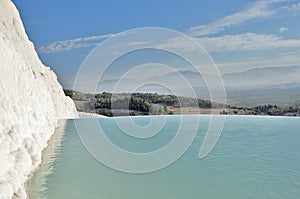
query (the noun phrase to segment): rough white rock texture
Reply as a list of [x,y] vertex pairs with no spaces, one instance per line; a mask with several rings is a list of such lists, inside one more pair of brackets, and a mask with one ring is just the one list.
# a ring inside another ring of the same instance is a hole
[[77,111],[71,99],[65,96],[55,74],[41,63],[36,53],[33,45],[29,40],[26,34],[18,12],[11,0],[0,0],[0,199],[21,198],[27,198],[24,186],[26,181],[41,162],[41,154],[51,136],[54,132],[57,125],[58,119],[78,117]]

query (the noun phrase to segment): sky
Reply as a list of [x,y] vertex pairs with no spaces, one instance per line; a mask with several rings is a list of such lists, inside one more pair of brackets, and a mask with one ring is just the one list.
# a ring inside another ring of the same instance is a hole
[[[171,29],[185,34],[201,44],[216,64],[221,74],[236,73],[255,68],[272,67],[300,66],[300,0],[263,0],[257,1],[235,0],[222,1],[212,0],[192,0],[188,1],[170,0],[159,0],[145,1],[138,0],[124,1],[111,0],[107,1],[99,0],[54,0],[48,1],[32,0],[28,1],[20,0],[13,0],[19,10],[22,19],[27,33],[30,39],[34,44],[39,56],[44,64],[51,67],[56,73],[64,88],[71,88],[77,72],[82,63],[92,50],[100,43],[125,31],[136,28],[151,27],[157,27]],[[196,50],[179,38],[173,38],[152,46],[171,48],[192,54]],[[131,59],[119,59],[119,64],[115,64],[115,71],[129,64]],[[174,58],[164,64],[175,64]],[[159,56],[153,52],[152,56],[160,60]],[[182,63],[181,70],[186,70],[186,65]],[[138,41],[142,43],[152,42],[154,41]],[[146,56],[136,55],[140,58]]]

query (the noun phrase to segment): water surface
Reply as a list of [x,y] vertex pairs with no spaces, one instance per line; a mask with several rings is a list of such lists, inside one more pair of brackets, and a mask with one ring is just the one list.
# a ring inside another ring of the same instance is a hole
[[[254,199],[261,198],[265,199],[284,198],[300,198],[300,118],[270,117],[234,116],[227,116],[223,132],[217,144],[211,153],[205,159],[199,159],[198,154],[210,120],[210,116],[200,116],[201,119],[196,138],[185,154],[177,161],[171,165],[161,170],[145,174],[130,174],[117,171],[102,164],[91,155],[82,144],[76,131],[74,120],[67,120],[63,137],[59,136],[51,150],[47,149],[44,162],[41,169],[37,172],[29,184],[30,198],[62,199],[67,198],[74,199],[79,198],[96,199],[127,199],[154,199],[214,198],[219,199],[245,198]],[[159,134],[150,139],[135,139],[123,133],[117,126],[113,118],[99,118],[99,123],[112,142],[127,150],[137,152],[144,152],[156,150],[167,144],[173,138],[180,123],[180,116],[168,116],[164,127]],[[147,126],[150,117],[137,117],[133,118],[137,124]],[[77,120],[81,124],[86,126],[86,134],[94,131],[89,124],[92,120]],[[186,116],[192,121],[197,116]]]

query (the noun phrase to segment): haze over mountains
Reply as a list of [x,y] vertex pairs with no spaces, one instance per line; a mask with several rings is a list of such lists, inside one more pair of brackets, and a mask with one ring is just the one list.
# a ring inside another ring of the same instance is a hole
[[223,75],[223,79],[227,87],[235,87],[237,88],[246,86],[253,87],[257,87],[278,86],[282,86],[290,84],[300,84],[300,66],[290,66],[288,67],[279,67],[257,68],[253,69],[240,73],[234,73]]
[[[286,67],[277,67],[257,68],[249,70],[239,73],[231,73],[223,75],[222,76],[223,81],[226,88],[238,88],[245,89],[244,86],[251,87],[261,87],[278,86],[282,86],[300,84],[300,66],[288,66]],[[167,82],[173,82],[179,85],[175,86],[180,88],[180,84],[178,84],[178,77],[181,76],[185,77],[194,87],[205,87],[205,82],[200,73],[192,71],[179,71],[170,73],[160,76],[153,76],[145,80],[139,79],[122,78],[122,83],[129,84],[139,81],[152,82],[160,81]],[[120,80],[114,79],[106,79],[100,83],[102,89],[111,89],[111,86]],[[204,74],[205,78],[217,78],[216,76]],[[192,84],[196,82],[198,84]]]
[[[283,67],[277,67],[257,68],[238,73],[233,73],[222,75],[222,77],[226,91],[228,101],[234,103],[244,105],[253,105],[270,103],[285,104],[293,104],[298,103],[300,99],[297,95],[300,91],[300,66],[287,66]],[[210,98],[208,90],[203,77],[213,80],[219,78],[216,76],[206,74],[202,75],[195,71],[180,71],[166,74],[159,76],[152,76],[145,79],[137,77],[136,79],[128,78],[123,78],[117,87],[113,87],[121,80],[113,79],[107,79],[99,83],[98,91],[103,92],[101,91],[132,92],[126,88],[131,88],[137,85],[141,85],[148,84],[148,86],[139,88],[139,92],[147,92],[170,93],[175,92],[178,94],[186,96],[189,95],[186,91],[187,89],[186,84],[182,83],[181,82],[184,77],[196,92],[199,97],[206,99]],[[164,88],[163,85],[171,85],[171,89]],[[215,88],[216,85],[209,85],[210,88]],[[154,84],[158,81],[161,85]]]

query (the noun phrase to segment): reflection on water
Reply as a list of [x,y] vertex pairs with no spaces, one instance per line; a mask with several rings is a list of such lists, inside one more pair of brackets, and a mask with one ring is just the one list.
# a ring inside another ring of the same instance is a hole
[[36,171],[33,177],[28,183],[28,187],[29,195],[31,199],[42,199],[47,198],[46,194],[47,188],[47,180],[48,176],[54,172],[54,164],[58,157],[58,155],[61,151],[62,147],[62,143],[65,133],[65,129],[67,122],[67,120],[60,120],[58,124],[58,128],[56,130],[55,134],[54,134],[49,142],[48,146],[43,152],[42,162],[42,166]]

